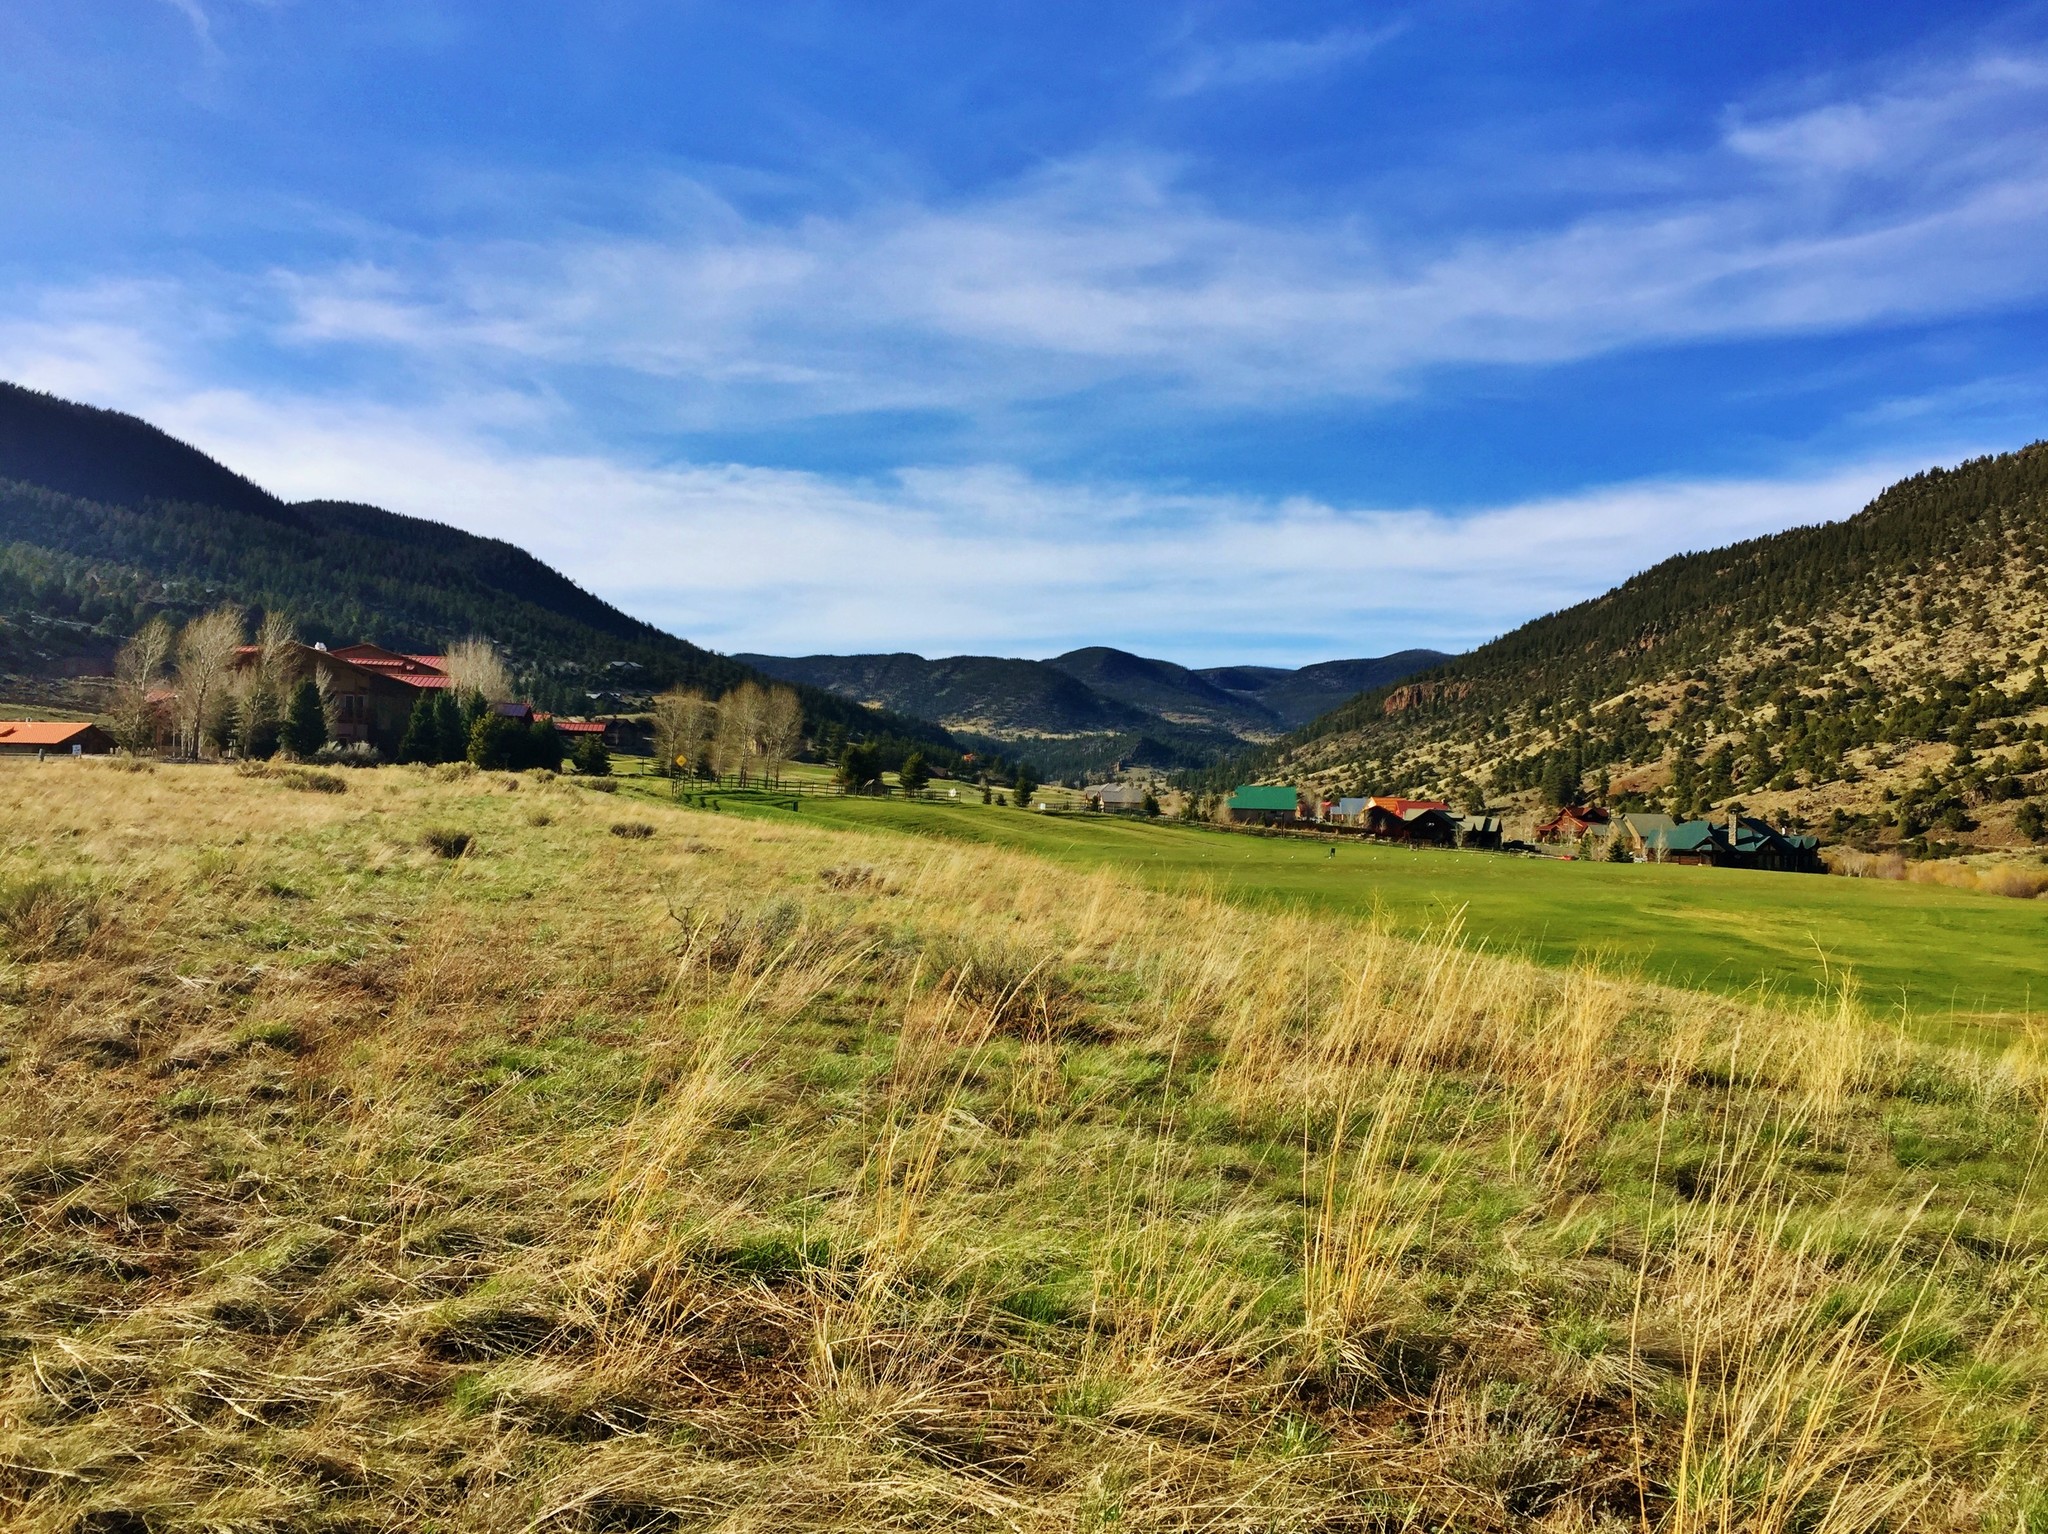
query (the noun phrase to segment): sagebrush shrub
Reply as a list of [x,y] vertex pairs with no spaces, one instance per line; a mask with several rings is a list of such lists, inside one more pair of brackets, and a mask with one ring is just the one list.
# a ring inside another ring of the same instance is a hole
[[438,856],[449,859],[461,858],[475,844],[471,832],[456,828],[436,827],[423,832],[423,843],[429,850]]

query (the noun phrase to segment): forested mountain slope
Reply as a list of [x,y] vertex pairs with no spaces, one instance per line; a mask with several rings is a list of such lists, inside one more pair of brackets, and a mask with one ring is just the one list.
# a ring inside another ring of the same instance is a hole
[[2048,443],[1918,475],[1889,488],[1855,517],[1667,560],[1600,597],[1530,623],[1475,651],[1359,697],[1240,765],[1241,770],[1344,789],[1425,790],[1464,800],[1567,793],[1575,784],[1683,812],[1741,805],[1870,845],[1937,851],[2030,841],[2043,813],[2042,743],[2048,740],[2048,683],[2042,669],[2048,609]]
[[[0,670],[36,677],[104,670],[118,644],[153,611],[185,617],[224,600],[291,613],[308,640],[377,642],[400,650],[435,650],[464,635],[483,635],[501,646],[537,696],[561,706],[593,690],[641,693],[679,682],[719,692],[754,674],[746,667],[626,615],[511,543],[369,506],[325,501],[285,503],[196,450],[135,418],[0,383]],[[879,720],[830,693],[810,691],[805,702],[815,722],[861,733],[896,733],[944,744],[944,732],[914,719]]]
[[1217,729],[1239,739],[1261,740],[1271,738],[1285,728],[1268,708],[1233,695],[1189,668],[1107,647],[1088,647],[1059,655],[1043,663],[1047,668],[1075,679],[1100,695],[1174,724]]
[[847,697],[985,736],[1061,736],[1119,731],[1150,722],[1144,711],[1115,702],[1043,662],[995,657],[963,656],[932,660],[908,653],[835,656],[780,657],[746,654],[734,658],[770,675],[827,688]]
[[1271,740],[1357,688],[1339,691],[1352,675],[1378,680],[1405,675],[1443,656],[1428,650],[1375,659],[1331,662],[1293,672],[1277,668],[1222,668],[1204,672],[1106,647],[1089,647],[1042,661],[964,655],[932,660],[908,653],[785,657],[744,653],[734,658],[774,676],[830,689],[840,696],[937,722],[960,737],[1028,753],[1045,771],[1085,773],[1119,761],[1158,767],[1196,767],[1220,761],[1253,743]]
[[1378,657],[1320,662],[1296,669],[1256,666],[1236,666],[1201,669],[1193,674],[1241,702],[1261,708],[1282,731],[1299,728],[1360,693],[1398,681],[1451,659],[1445,652],[1417,648]]
[[1247,744],[1243,738],[1221,729],[1179,726],[1102,694],[1047,663],[999,657],[966,656],[929,660],[912,653],[790,657],[744,654],[734,658],[776,678],[824,688],[848,700],[934,722],[966,745],[1012,757],[1023,757],[1054,777],[1087,777],[1120,762],[1163,768],[1199,768],[1220,760]]

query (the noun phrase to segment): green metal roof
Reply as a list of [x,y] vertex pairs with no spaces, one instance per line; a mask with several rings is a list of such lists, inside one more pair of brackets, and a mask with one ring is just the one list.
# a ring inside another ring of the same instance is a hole
[[1679,823],[1667,830],[1659,828],[1652,831],[1649,838],[1651,846],[1660,846],[1668,852],[1695,852],[1711,845],[1715,842],[1714,823],[1704,820],[1693,820]]
[[1234,810],[1257,811],[1294,811],[1298,802],[1297,790],[1293,786],[1239,785],[1228,802],[1228,808]]

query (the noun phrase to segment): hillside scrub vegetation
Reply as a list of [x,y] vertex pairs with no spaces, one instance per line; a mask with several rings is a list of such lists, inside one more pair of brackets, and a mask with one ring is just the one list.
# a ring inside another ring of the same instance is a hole
[[1357,792],[1421,790],[1461,803],[1475,793],[1555,805],[1565,784],[1610,787],[1618,805],[1692,815],[1733,805],[1876,852],[1939,856],[2040,842],[2048,801],[2048,472],[2048,443],[1914,476],[1888,489],[1855,517],[1669,559],[1599,597],[1546,617],[1399,684],[1364,693],[1238,769]]
[[1776,1009],[1484,954],[1450,928],[1419,939],[1334,915],[1258,912],[1000,850],[639,804],[651,834],[615,835],[616,804],[569,779],[411,766],[352,773],[341,796],[211,767],[0,761],[0,1522],[13,1530],[1362,1529],[1801,1531],[2033,1529],[2048,1515],[2048,1204],[2041,1191],[2048,1037],[2022,1028],[2003,1051],[1952,1051],[1868,1022],[1848,983],[1822,1004]]

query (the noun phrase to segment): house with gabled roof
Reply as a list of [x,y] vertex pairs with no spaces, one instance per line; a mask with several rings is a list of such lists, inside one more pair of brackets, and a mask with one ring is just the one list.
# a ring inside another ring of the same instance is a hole
[[1760,820],[1731,812],[1726,822],[1702,819],[1680,822],[1662,814],[1634,813],[1623,815],[1621,829],[1638,861],[1750,868],[1764,871],[1821,872],[1818,837],[1779,830]]
[[1087,789],[1086,798],[1090,807],[1103,812],[1135,814],[1142,813],[1147,791],[1143,787],[1127,784],[1110,783]]
[[116,748],[115,740],[97,725],[83,722],[0,720],[0,755],[104,755]]
[[1275,824],[1296,822],[1300,817],[1300,795],[1295,787],[1282,785],[1239,785],[1225,804],[1231,822],[1239,824]]
[[1553,818],[1536,826],[1534,836],[1538,842],[1555,844],[1576,843],[1588,834],[1602,838],[1611,831],[1611,816],[1605,808],[1588,804],[1577,804],[1560,808]]
[[1492,850],[1500,848],[1503,840],[1504,828],[1502,818],[1479,811],[1453,817],[1457,825],[1458,843],[1462,847]]
[[1783,872],[1822,872],[1818,838],[1779,830],[1760,820],[1731,813],[1725,831],[1717,826],[1717,838],[1723,845],[1728,866]]
[[1395,842],[1455,845],[1458,834],[1458,822],[1444,801],[1406,799],[1395,796],[1372,796],[1367,798],[1360,822],[1369,836]]
[[[368,743],[387,753],[395,750],[421,693],[452,688],[454,679],[442,668],[443,656],[403,654],[371,644],[350,645],[331,650],[323,644],[292,643],[287,672],[300,677],[313,676],[319,680],[326,699],[331,739],[340,744]],[[256,645],[244,645],[237,651],[237,665],[256,665],[261,653]]]
[[1718,849],[1712,826],[1706,821],[1679,822],[1669,815],[1650,812],[1628,812],[1621,817],[1617,834],[1624,836],[1635,860],[1643,862],[1690,864],[1708,864],[1714,862]]

